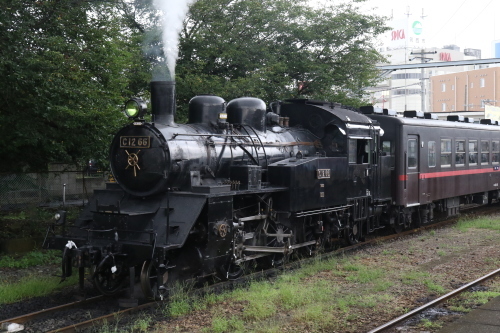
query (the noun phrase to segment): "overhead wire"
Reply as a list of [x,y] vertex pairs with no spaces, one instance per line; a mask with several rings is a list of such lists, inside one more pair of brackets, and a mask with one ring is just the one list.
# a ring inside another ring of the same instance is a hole
[[441,27],[434,35],[434,36],[438,36],[442,29],[447,26],[447,25],[451,20],[457,13],[465,3],[468,0],[464,0],[451,16],[449,18]]
[[470,21],[470,23],[463,29],[459,32],[459,36],[463,31],[467,30],[472,23],[486,10],[493,1],[494,0],[490,0],[490,2],[478,13],[474,19]]

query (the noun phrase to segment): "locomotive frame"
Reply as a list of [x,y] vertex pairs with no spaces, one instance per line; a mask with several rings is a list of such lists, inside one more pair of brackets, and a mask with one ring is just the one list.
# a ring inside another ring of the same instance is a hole
[[[188,123],[183,125],[174,123],[175,101],[175,83],[160,81],[151,83],[153,122],[142,120],[144,102],[134,100],[140,110],[130,108],[133,122],[117,133],[110,147],[110,163],[117,183],[108,183],[106,189],[95,191],[93,198],[73,225],[66,224],[64,212],[50,229],[44,247],[63,249],[63,278],[71,275],[73,266],[78,269],[82,289],[86,269],[90,270],[90,278],[102,294],[114,295],[139,280],[145,297],[158,299],[166,296],[171,285],[177,281],[239,278],[248,264],[279,266],[294,253],[309,255],[333,246],[340,237],[354,244],[379,228],[391,228],[396,231],[432,221],[436,210],[452,215],[458,214],[460,204],[470,202],[489,203],[498,198],[500,126],[418,119],[419,113],[406,113],[406,118],[394,117],[389,111],[366,107],[359,112],[334,103],[306,100],[291,100],[273,103],[268,107],[257,98],[238,98],[227,103],[217,96],[196,96],[190,102]],[[474,155],[477,160],[484,157],[484,163],[473,163]],[[477,150],[484,144],[484,151]]]

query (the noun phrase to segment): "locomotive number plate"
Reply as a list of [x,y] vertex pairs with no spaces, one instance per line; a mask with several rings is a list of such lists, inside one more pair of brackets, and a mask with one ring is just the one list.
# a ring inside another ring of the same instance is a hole
[[120,139],[120,148],[150,148],[150,137],[148,136],[121,136]]
[[329,179],[330,177],[330,169],[317,169],[317,179]]

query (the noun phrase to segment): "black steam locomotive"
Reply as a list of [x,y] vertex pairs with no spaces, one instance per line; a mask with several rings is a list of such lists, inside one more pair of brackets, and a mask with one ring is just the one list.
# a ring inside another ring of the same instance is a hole
[[406,113],[407,118],[394,117],[389,111],[368,107],[354,111],[335,103],[306,100],[291,100],[266,104],[258,98],[239,98],[226,103],[222,98],[208,95],[196,96],[189,102],[189,122],[183,125],[174,123],[175,91],[173,82],[151,82],[152,122],[144,122],[145,103],[136,99],[127,102],[126,112],[133,121],[117,133],[110,147],[110,164],[117,183],[108,183],[106,189],[95,191],[93,198],[75,223],[69,226],[62,211],[45,243],[48,248],[63,249],[63,276],[71,275],[73,266],[78,268],[82,287],[85,269],[90,269],[91,278],[99,292],[111,296],[139,278],[144,295],[151,298],[161,298],[167,293],[170,283],[187,280],[234,279],[240,276],[248,263],[279,266],[293,253],[313,254],[320,249],[331,247],[340,237],[354,244],[374,230],[385,227],[398,230],[431,221],[435,210],[457,215],[460,204],[468,202],[486,203],[498,198],[500,144],[500,127],[467,123],[458,118],[453,122],[423,119],[428,114]]

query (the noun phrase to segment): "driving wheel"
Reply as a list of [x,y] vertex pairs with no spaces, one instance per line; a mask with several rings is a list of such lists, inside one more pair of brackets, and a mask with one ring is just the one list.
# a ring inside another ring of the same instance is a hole
[[113,265],[107,264],[101,264],[92,268],[92,282],[95,287],[104,295],[110,296],[115,295],[124,288],[127,281],[127,270],[122,268],[124,267],[120,264]]

